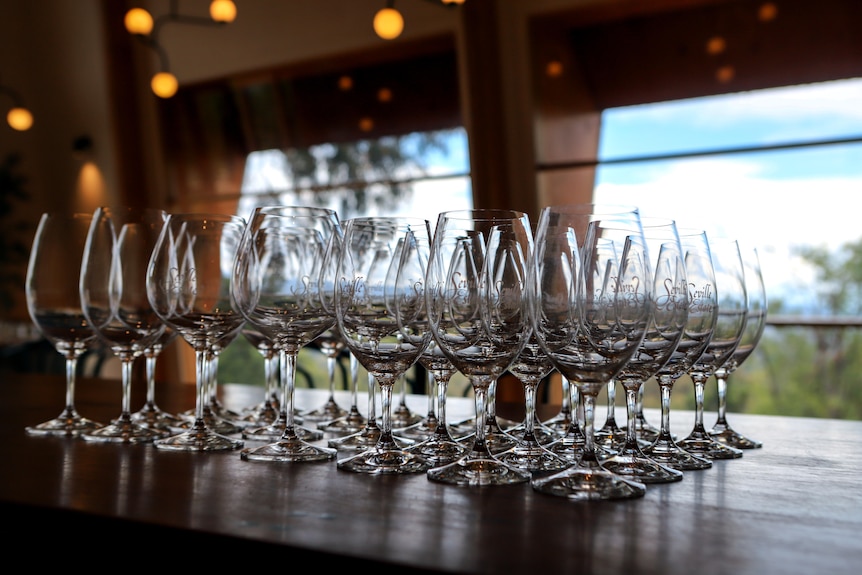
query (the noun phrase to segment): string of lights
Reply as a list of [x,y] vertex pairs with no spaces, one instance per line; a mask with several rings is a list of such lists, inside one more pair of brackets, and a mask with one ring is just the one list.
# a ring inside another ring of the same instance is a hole
[[178,80],[170,71],[168,56],[158,38],[163,25],[170,22],[199,25],[224,25],[234,21],[237,14],[237,8],[232,0],[212,0],[209,9],[210,17],[204,17],[184,15],[179,13],[178,0],[171,0],[169,12],[155,19],[148,11],[142,8],[132,8],[125,14],[124,23],[127,31],[132,34],[157,53],[159,60],[159,70],[152,78],[150,84],[153,93],[162,98],[170,98],[178,91]]

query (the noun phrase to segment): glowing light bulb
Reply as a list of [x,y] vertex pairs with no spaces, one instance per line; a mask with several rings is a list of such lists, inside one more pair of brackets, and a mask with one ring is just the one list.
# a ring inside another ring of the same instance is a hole
[[210,5],[210,15],[212,19],[217,22],[229,23],[234,21],[237,14],[237,10],[236,6],[232,0],[213,0]]
[[126,14],[124,20],[124,24],[128,32],[134,34],[148,35],[152,30],[154,25],[153,18],[147,10],[140,8],[131,8]]
[[170,98],[178,91],[178,82],[175,76],[168,72],[161,72],[152,77],[151,84],[151,89],[156,95],[162,98]]
[[7,115],[7,122],[9,126],[18,131],[25,131],[31,128],[34,120],[31,112],[25,108],[21,107],[15,107],[10,110]]
[[380,38],[388,40],[396,38],[402,33],[404,26],[404,21],[402,15],[398,11],[393,8],[383,8],[376,13],[374,17],[373,24],[374,31]]

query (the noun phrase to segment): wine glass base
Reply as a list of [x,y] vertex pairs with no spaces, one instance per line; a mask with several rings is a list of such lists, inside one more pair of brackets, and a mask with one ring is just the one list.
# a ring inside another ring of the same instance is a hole
[[683,479],[683,472],[660,464],[646,456],[632,453],[625,453],[616,455],[602,462],[602,467],[614,474],[646,484],[655,484],[676,482]]
[[435,415],[428,415],[418,422],[407,427],[393,429],[393,433],[397,434],[400,437],[408,438],[417,441],[423,441],[434,435],[439,423]]
[[346,436],[334,439],[328,441],[328,446],[340,450],[349,450],[366,451],[377,445],[381,434],[380,428],[376,426],[367,426],[359,432]]
[[336,404],[333,398],[330,397],[326,403],[320,408],[302,413],[303,420],[310,422],[329,422],[343,417],[348,414],[348,410],[345,409]]
[[153,445],[158,449],[173,451],[181,451],[204,452],[233,450],[243,448],[244,442],[224,436],[204,426],[197,425],[191,429],[167,438],[154,440]]
[[572,461],[558,455],[535,442],[522,441],[510,449],[496,455],[497,459],[513,467],[534,473],[547,473],[559,471],[571,465]]
[[681,471],[690,471],[707,469],[712,467],[712,460],[692,454],[678,446],[672,441],[660,439],[647,448],[643,450],[644,455],[656,462],[667,467]]
[[432,467],[437,467],[448,464],[458,459],[464,455],[468,448],[448,436],[442,436],[435,434],[421,442],[406,448],[406,451],[419,455],[428,461]]
[[76,437],[85,432],[90,432],[105,426],[103,424],[89,419],[76,414],[70,415],[62,415],[58,417],[33,426],[27,426],[25,430],[27,434],[37,436],[53,436]]
[[528,482],[532,477],[531,473],[508,465],[492,457],[488,454],[479,454],[475,451],[471,451],[464,457],[446,465],[429,469],[427,473],[428,480],[452,485],[475,486],[508,485]]
[[364,428],[367,422],[365,417],[356,410],[351,409],[345,416],[329,421],[318,423],[317,428],[325,434],[334,435],[340,437],[359,432]]
[[743,454],[742,450],[724,444],[714,439],[706,433],[691,435],[687,438],[677,442],[678,446],[690,453],[700,457],[713,460],[718,459],[732,459],[741,458]]
[[[244,429],[241,434],[244,439],[255,441],[270,441],[274,442],[280,440],[284,435],[286,427],[284,423],[276,423],[258,428]],[[300,439],[307,442],[314,441],[322,439],[324,435],[322,431],[309,429],[299,425],[293,425],[294,434]]]
[[141,426],[158,431],[166,431],[171,433],[182,425],[186,423],[186,420],[176,415],[171,414],[156,407],[146,407],[131,415],[131,420]]
[[729,427],[723,427],[715,426],[709,433],[713,439],[725,445],[738,449],[756,449],[762,447],[762,443],[758,441],[749,438],[735,431]]
[[600,468],[573,466],[558,473],[546,477],[536,478],[531,481],[532,489],[543,494],[557,496],[576,501],[632,499],[644,496],[646,492],[646,487],[643,483],[622,477]]
[[391,449],[385,449],[376,447],[338,461],[337,469],[345,471],[375,475],[409,474],[426,471],[431,468],[430,462],[422,457],[399,448]]
[[255,448],[247,448],[242,450],[240,454],[243,461],[293,462],[299,462],[322,461],[334,459],[337,453],[335,449],[312,445],[294,436],[273,443]]
[[130,444],[153,442],[155,439],[168,437],[169,433],[165,431],[152,429],[138,424],[128,420],[116,420],[111,423],[103,427],[87,432],[81,433],[80,437],[87,441],[98,442],[108,442]]

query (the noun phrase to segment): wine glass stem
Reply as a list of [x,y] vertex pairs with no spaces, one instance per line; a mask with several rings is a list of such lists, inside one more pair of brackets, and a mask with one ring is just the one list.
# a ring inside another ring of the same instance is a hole
[[393,442],[391,431],[392,430],[391,417],[392,392],[393,382],[378,381],[381,391],[382,426],[381,431],[380,441],[385,444]]
[[327,354],[327,366],[329,382],[329,401],[334,403],[335,397],[335,378],[336,372],[337,352]]
[[717,425],[727,425],[726,418],[726,400],[727,378],[722,370],[716,372],[718,404],[718,410]]
[[704,390],[706,378],[704,374],[697,373],[691,376],[694,384],[695,402],[695,420],[694,431],[705,431],[703,420],[704,398]]
[[474,385],[475,423],[476,428],[475,445],[484,449],[485,441],[485,431],[486,405],[488,386],[484,385]]
[[561,414],[570,414],[572,407],[572,398],[570,389],[571,385],[569,381],[566,377],[561,377]]
[[438,424],[437,429],[438,432],[446,432],[446,403],[448,388],[449,377],[439,377],[435,376],[434,379],[437,392],[437,401],[436,412]]
[[278,378],[275,353],[269,350],[264,357],[265,385],[265,401],[270,402],[276,393]]
[[630,385],[625,383],[623,384],[626,396],[626,411],[627,415],[626,432],[626,447],[637,446],[637,433],[636,429],[637,409],[639,391],[642,387],[642,383],[640,383]]
[[529,440],[534,440],[534,424],[536,409],[536,393],[537,383],[524,383],[525,405],[524,437]]
[[76,410],[74,402],[77,365],[77,356],[68,356],[65,361],[66,373],[66,396],[65,401],[66,405],[65,410],[66,414],[72,416],[76,415]]
[[670,415],[671,395],[673,384],[673,379],[663,377],[659,379],[661,412],[660,435],[665,440],[671,438],[670,427]]
[[285,436],[290,436],[294,434],[294,414],[295,379],[297,354],[282,349],[281,353],[281,367],[283,384],[282,393],[282,409],[286,422],[284,433]]
[[355,408],[358,404],[358,385],[359,365],[359,361],[352,352],[349,356],[350,371],[351,377],[351,406]]
[[196,420],[195,425],[203,425],[204,419],[204,408],[207,398],[207,380],[208,376],[207,371],[208,365],[207,352],[204,350],[196,350],[195,354],[196,358],[196,395],[195,418]]
[[584,451],[582,460],[589,463],[597,461],[594,438],[594,422],[596,395],[595,393],[581,393],[581,402],[583,406],[584,416],[584,432],[585,436]]
[[146,398],[146,402],[147,406],[155,406],[155,371],[157,355],[148,352],[145,357],[145,366],[147,383]]
[[130,419],[130,394],[133,371],[133,358],[124,358],[121,362],[122,392],[122,396],[121,419]]

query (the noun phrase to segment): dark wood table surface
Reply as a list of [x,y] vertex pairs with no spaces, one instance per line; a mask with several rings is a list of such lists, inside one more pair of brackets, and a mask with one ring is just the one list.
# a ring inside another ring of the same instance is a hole
[[[352,568],[381,572],[685,574],[698,573],[856,574],[862,563],[862,422],[728,414],[733,427],[764,442],[763,448],[746,452],[740,460],[716,461],[710,470],[687,472],[680,483],[648,486],[646,497],[629,501],[574,502],[534,492],[528,484],[478,488],[435,484],[422,475],[372,477],[337,470],[335,462],[291,464],[241,461],[239,453],[166,453],[148,445],[91,444],[79,439],[29,437],[23,429],[59,414],[65,391],[60,377],[3,374],[0,384],[0,516],[3,526],[2,548],[9,553],[27,548],[28,567],[58,564],[144,567],[151,564],[174,570],[183,563],[201,568],[288,569],[294,560],[304,568]],[[108,380],[79,380],[76,405],[82,414],[103,422],[116,416],[120,408],[120,382]],[[159,384],[157,398],[161,408],[180,412],[193,406],[194,386]],[[260,387],[232,384],[221,386],[224,404],[236,408],[255,403],[263,395]],[[298,406],[312,407],[323,403],[324,390],[298,390]],[[454,399],[448,403],[451,419],[471,414],[472,400]],[[676,433],[688,433],[694,414],[680,411],[671,417]],[[409,396],[409,405],[416,410],[426,409],[425,397]],[[500,405],[498,414],[517,415],[517,406]],[[143,390],[134,390],[133,411],[143,403]],[[709,426],[715,413],[706,412]],[[657,423],[657,412],[646,412]]]

